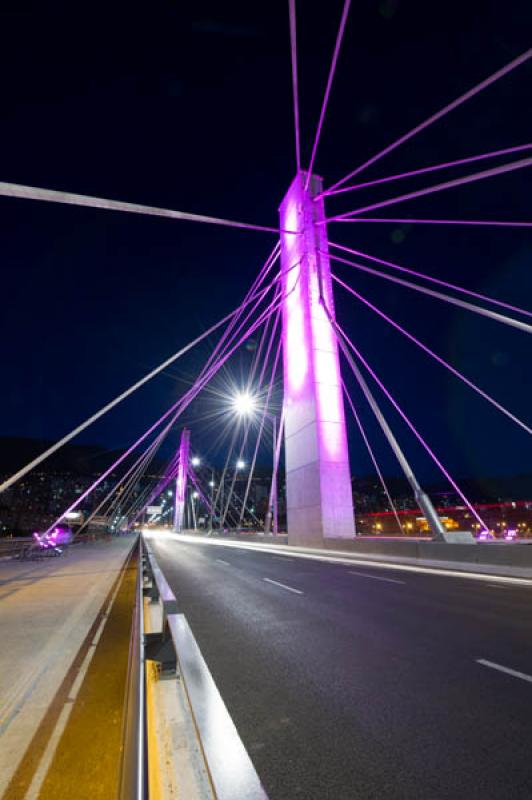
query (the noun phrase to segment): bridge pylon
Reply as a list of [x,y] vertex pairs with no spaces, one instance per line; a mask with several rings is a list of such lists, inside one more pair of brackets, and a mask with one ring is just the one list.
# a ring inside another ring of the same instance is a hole
[[280,207],[281,249],[281,268],[283,292],[283,347],[287,523],[289,540],[293,544],[324,546],[325,540],[335,538],[351,539],[355,534],[354,516],[346,428],[337,339],[331,322],[335,317],[324,203],[320,195],[323,187],[321,177],[300,172],[293,181]]

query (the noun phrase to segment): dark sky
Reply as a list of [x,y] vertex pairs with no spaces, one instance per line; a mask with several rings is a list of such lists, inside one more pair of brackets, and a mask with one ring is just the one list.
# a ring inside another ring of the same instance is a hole
[[[0,13],[0,147],[2,180],[275,225],[278,205],[295,173],[287,2],[265,3],[155,3],[113,15]],[[273,235],[18,200],[0,199],[2,377],[0,397],[0,434],[55,439],[234,307],[274,243]],[[353,4],[316,165],[328,185],[413,126],[531,46],[532,6],[528,0],[441,2],[382,0]],[[445,462],[460,475],[530,472],[532,449],[529,438],[355,302],[338,295],[338,317]],[[532,230],[330,224],[330,239],[530,308]],[[530,423],[530,347],[527,335],[338,266],[336,271],[521,417]],[[366,172],[369,178],[531,141],[532,63],[527,63]],[[391,215],[530,220],[531,170],[515,173],[393,207]],[[308,3],[298,2],[303,161],[308,160],[342,3]],[[81,437],[81,441],[124,447],[176,398],[206,355],[205,347],[159,378]],[[328,206],[338,211],[478,169],[474,166],[346,196]],[[391,410],[389,418],[421,474],[435,475]],[[361,445],[351,433],[352,469],[357,474],[371,471]],[[387,472],[396,471],[367,412],[361,411]],[[199,450],[208,446],[199,424],[192,431]],[[245,353],[237,369],[245,369]]]

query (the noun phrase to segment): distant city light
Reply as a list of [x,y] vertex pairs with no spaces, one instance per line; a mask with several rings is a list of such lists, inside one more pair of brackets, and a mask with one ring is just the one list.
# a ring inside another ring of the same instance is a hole
[[198,492],[193,492],[192,494],[192,498],[195,499],[197,499],[199,496]]
[[168,490],[167,493],[167,494],[170,498],[173,494],[172,490]]
[[246,465],[245,461],[244,461],[240,459],[236,461],[236,468],[239,469],[244,469]]
[[200,465],[201,463],[201,459],[197,456],[193,456],[191,460],[191,462],[192,466],[196,467]]
[[215,484],[213,480],[211,480],[210,482],[209,480],[209,485],[211,488],[215,486]]

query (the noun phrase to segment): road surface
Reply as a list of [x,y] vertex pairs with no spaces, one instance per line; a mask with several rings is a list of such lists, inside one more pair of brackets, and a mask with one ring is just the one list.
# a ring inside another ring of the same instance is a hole
[[418,574],[367,566],[334,564],[204,543],[184,543],[165,535],[151,538],[152,547],[190,625],[223,698],[271,800],[399,800],[503,800],[530,800],[532,794],[532,589],[508,584]]

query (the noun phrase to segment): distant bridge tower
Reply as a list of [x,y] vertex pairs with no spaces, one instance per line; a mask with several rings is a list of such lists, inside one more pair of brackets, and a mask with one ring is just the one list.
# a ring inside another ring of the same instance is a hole
[[352,538],[355,534],[353,504],[341,379],[336,335],[320,299],[325,303],[333,320],[335,316],[323,198],[316,198],[322,190],[322,179],[312,174],[305,189],[307,174],[301,171],[294,180],[280,207],[280,227],[283,232],[281,236],[281,267],[284,296],[283,313],[284,408],[285,420],[286,498],[289,541],[295,544],[323,546],[324,540],[332,538]]
[[184,524],[187,482],[189,463],[190,439],[190,431],[185,428],[182,431],[179,450],[179,459],[178,470],[175,484],[174,521],[174,531],[179,533],[183,530]]

